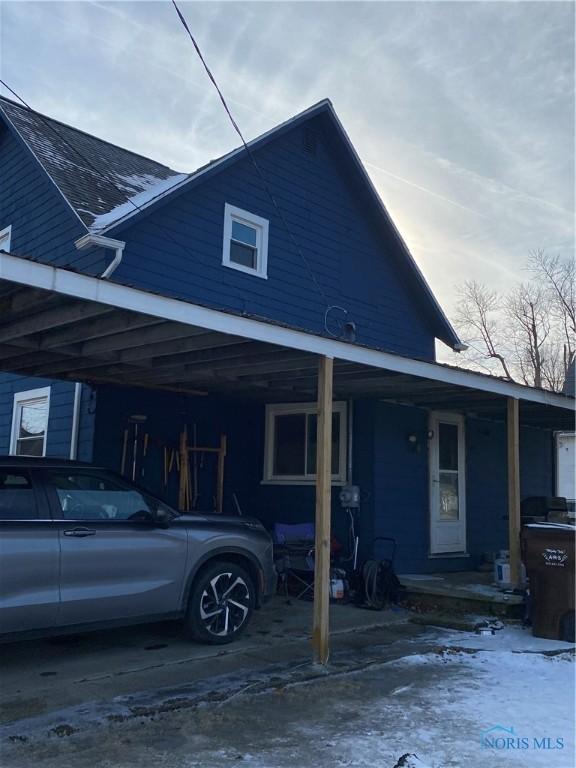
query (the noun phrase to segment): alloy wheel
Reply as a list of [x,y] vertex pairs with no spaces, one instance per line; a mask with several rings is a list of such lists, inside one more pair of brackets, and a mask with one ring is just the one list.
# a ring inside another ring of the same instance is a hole
[[200,618],[206,630],[211,634],[218,637],[230,636],[238,631],[248,616],[251,598],[249,588],[243,578],[230,572],[222,572],[211,578],[202,593],[200,601]]

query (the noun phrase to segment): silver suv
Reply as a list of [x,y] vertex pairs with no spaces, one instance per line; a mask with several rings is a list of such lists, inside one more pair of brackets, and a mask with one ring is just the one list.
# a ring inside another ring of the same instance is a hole
[[258,520],[210,514],[181,514],[108,470],[81,463],[62,460],[13,457],[0,457],[0,633],[5,641],[23,633],[46,634],[88,630],[106,625],[122,625],[182,617],[188,637],[206,643],[228,643],[240,635],[247,625],[254,608],[274,592],[276,583],[271,538]]

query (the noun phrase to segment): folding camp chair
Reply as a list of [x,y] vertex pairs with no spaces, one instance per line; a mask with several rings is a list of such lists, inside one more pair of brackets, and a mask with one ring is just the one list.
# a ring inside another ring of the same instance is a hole
[[313,597],[314,585],[315,528],[313,523],[291,524],[276,523],[273,528],[274,550],[274,557],[279,579],[279,585],[288,598],[288,581],[296,585],[297,592],[295,598]]

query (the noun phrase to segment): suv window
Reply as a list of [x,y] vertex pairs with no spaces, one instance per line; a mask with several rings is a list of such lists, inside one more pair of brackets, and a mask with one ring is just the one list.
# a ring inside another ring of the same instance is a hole
[[37,505],[29,474],[27,472],[7,470],[0,470],[0,520],[34,519],[38,517]]
[[136,489],[102,473],[73,471],[50,472],[49,481],[55,488],[63,518],[71,520],[114,520],[119,521],[148,519],[157,506],[154,502]]

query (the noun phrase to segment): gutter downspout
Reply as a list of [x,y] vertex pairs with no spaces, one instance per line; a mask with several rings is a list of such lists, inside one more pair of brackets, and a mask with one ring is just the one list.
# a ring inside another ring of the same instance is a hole
[[122,259],[125,242],[100,235],[88,233],[75,241],[75,245],[78,250],[88,247],[95,247],[108,248],[116,251],[111,262],[100,276],[100,279],[108,279],[118,267]]
[[70,460],[77,460],[78,450],[79,434],[80,412],[82,389],[82,383],[75,383],[73,407],[73,412],[71,436],[70,449]]

